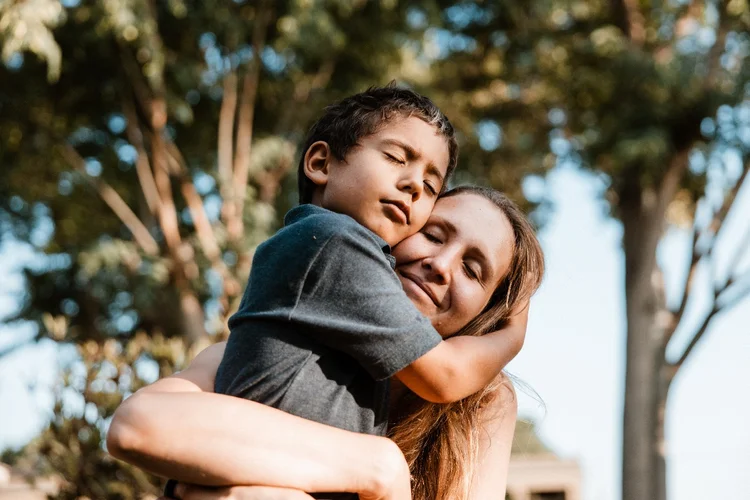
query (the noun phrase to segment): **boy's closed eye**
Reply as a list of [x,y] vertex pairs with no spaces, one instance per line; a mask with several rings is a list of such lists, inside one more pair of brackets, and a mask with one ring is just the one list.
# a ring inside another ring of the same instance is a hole
[[[395,154],[387,152],[383,153],[387,160],[393,163],[400,165],[406,165],[406,160]],[[438,188],[436,188],[432,182],[428,181],[424,181],[425,190],[429,195],[433,197],[438,194]]]
[[407,162],[404,160],[397,156],[393,154],[386,152],[384,152],[385,157],[390,161],[398,164],[403,165]]

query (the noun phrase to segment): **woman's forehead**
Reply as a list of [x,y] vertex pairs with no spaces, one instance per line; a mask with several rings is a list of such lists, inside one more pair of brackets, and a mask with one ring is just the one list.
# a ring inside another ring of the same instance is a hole
[[435,205],[433,213],[443,219],[449,220],[458,226],[471,227],[473,223],[478,222],[484,223],[486,229],[505,231],[513,231],[504,212],[492,202],[480,195],[471,193],[464,193],[440,198]]
[[492,202],[482,196],[471,193],[466,193],[438,199],[434,209],[432,221],[443,221],[454,229],[457,237],[467,244],[481,249],[487,258],[495,260],[493,267],[503,270],[509,266],[512,255],[514,238],[512,226],[504,212]]

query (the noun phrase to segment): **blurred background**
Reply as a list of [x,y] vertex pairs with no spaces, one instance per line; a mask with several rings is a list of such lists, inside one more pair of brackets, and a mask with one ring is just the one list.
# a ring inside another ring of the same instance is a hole
[[524,383],[509,491],[512,500],[693,500],[750,498],[750,301],[750,187],[750,9],[747,0],[528,0],[524,1],[284,0],[0,0],[0,444],[0,498],[121,499],[154,498],[160,481],[108,457],[102,445],[108,421],[122,399],[144,385],[180,369],[203,347],[226,337],[225,320],[238,304],[255,247],[278,228],[283,215],[296,201],[297,146],[323,106],[345,96],[394,79],[435,99],[460,132],[461,161],[454,183],[479,183],[505,190],[528,210],[540,230],[549,269],[533,304],[525,348],[508,369]]

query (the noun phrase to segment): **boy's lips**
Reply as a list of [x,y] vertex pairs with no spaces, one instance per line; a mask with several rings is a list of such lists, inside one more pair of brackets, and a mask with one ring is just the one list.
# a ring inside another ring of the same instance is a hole
[[410,223],[410,209],[409,205],[399,200],[383,200],[382,203],[388,207],[393,207],[388,211],[392,211],[399,219],[402,219],[401,222],[407,225]]

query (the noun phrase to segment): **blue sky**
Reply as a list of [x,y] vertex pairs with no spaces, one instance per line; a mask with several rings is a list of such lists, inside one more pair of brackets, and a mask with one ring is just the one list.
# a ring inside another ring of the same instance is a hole
[[[596,179],[572,168],[559,168],[549,176],[548,185],[555,209],[541,234],[547,261],[547,278],[533,302],[526,345],[508,369],[539,393],[546,407],[542,408],[531,396],[519,394],[522,414],[536,421],[542,438],[559,455],[580,460],[584,481],[583,500],[615,500],[619,498],[620,442],[625,336],[621,226],[606,215],[598,197],[601,187]],[[750,402],[745,398],[750,377],[750,300],[746,300],[732,311],[718,317],[673,386],[668,409],[669,486],[671,499],[744,498],[750,489]],[[51,342],[25,348],[0,361],[0,448],[21,445],[43,426],[51,404],[46,388],[54,381],[56,354]],[[11,244],[0,253],[0,314],[12,309],[24,285],[13,270],[26,257],[22,248]],[[662,242],[659,257],[666,265],[668,276],[677,277],[686,256],[685,235],[675,230]],[[0,348],[24,332],[17,328],[0,327]],[[750,193],[744,192],[738,213],[750,214]]]
[[[584,500],[619,499],[622,402],[625,342],[623,267],[620,224],[606,216],[598,199],[600,185],[594,178],[571,169],[559,169],[548,178],[556,209],[541,235],[546,255],[547,273],[544,284],[533,301],[526,345],[508,369],[535,389],[546,403],[544,410],[530,396],[520,395],[520,412],[536,420],[542,437],[559,455],[580,460],[584,479]],[[730,312],[719,316],[675,381],[668,401],[667,444],[670,456],[668,478],[671,499],[702,500],[709,498],[745,498],[750,487],[750,403],[745,397],[750,377],[750,301],[746,300]],[[666,267],[668,283],[677,282],[686,261],[687,235],[674,230],[662,243],[658,258]],[[736,214],[750,213],[750,196],[744,192]],[[736,231],[723,243],[741,239]]]

